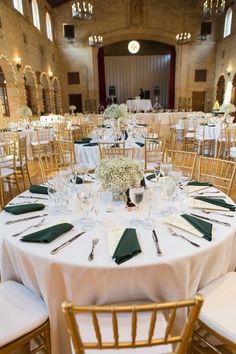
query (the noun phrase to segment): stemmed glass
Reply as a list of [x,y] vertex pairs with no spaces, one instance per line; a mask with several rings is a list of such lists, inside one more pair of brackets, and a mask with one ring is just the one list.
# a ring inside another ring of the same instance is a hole
[[81,175],[83,182],[84,184],[85,180],[85,177],[87,174],[89,170],[88,165],[85,163],[81,164],[83,163],[75,165],[77,166],[77,168],[78,174]]
[[161,175],[161,167],[160,163],[157,163],[154,167],[154,172],[156,180],[156,182],[158,182]]
[[[144,187],[139,187],[135,188],[130,188],[129,192],[129,196],[131,201],[137,208],[139,211],[139,207],[142,202],[143,202],[144,198],[144,194],[145,192]],[[137,226],[138,226],[142,224],[142,220],[137,218],[138,219],[133,219],[131,222],[132,225]]]
[[160,169],[163,176],[163,177],[167,177],[172,170],[173,166],[172,167],[172,163],[168,162],[166,163],[161,163],[160,165]]
[[83,216],[81,217],[80,221],[84,227],[84,228],[89,229],[94,226],[94,223],[91,217],[92,216],[89,216],[90,213],[94,207],[94,201],[93,194],[87,187],[85,188],[80,188],[77,192],[77,197],[79,201]]
[[170,202],[172,199],[175,193],[176,189],[176,185],[170,177],[164,177],[161,182],[160,187],[162,194],[166,202],[166,208],[165,208],[161,210],[161,214],[166,215],[167,215],[173,212],[173,208],[171,207]]

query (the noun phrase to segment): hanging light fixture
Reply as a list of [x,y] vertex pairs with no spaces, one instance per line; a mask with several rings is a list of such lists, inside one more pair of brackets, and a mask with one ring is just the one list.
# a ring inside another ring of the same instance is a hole
[[219,16],[223,14],[225,10],[225,5],[226,1],[224,0],[205,0],[203,6],[203,15],[208,17],[212,17]]
[[183,45],[181,44],[186,44],[191,42],[191,33],[185,30],[185,25],[186,9],[186,0],[184,0],[184,7],[183,24],[183,31],[177,34],[176,37],[176,41],[177,43]]
[[103,37],[99,35],[93,35],[89,36],[89,46],[94,47],[102,47],[103,45]]
[[78,1],[72,4],[72,17],[82,20],[91,20],[93,17],[93,5],[90,3],[86,1]]

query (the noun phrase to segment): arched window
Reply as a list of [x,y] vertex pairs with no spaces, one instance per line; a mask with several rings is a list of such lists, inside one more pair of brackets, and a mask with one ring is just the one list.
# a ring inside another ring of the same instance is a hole
[[46,14],[46,26],[47,38],[52,41],[53,41],[52,26],[51,18],[49,13],[47,11]]
[[13,5],[16,10],[18,10],[23,16],[24,11],[23,13],[23,7],[22,0],[13,0]]
[[32,0],[31,6],[32,4],[32,10],[33,22],[34,26],[40,30],[40,21],[39,12],[37,0]]
[[230,6],[227,11],[225,16],[224,31],[224,38],[230,35],[231,34],[232,20],[232,9]]

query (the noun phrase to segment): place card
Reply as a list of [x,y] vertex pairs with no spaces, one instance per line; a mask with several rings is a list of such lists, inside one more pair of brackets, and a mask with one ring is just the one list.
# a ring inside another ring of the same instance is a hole
[[177,227],[195,235],[202,238],[204,235],[200,232],[183,218],[181,215],[176,214],[172,214],[170,215],[164,219],[164,223]]
[[209,203],[208,202],[197,199],[191,198],[191,200],[190,204],[191,208],[203,209],[216,210],[223,211],[227,211],[227,208],[226,208]]
[[112,257],[122,236],[125,229],[124,227],[119,227],[118,226],[114,227],[108,228],[108,232],[107,230],[108,235],[109,253],[110,256]]

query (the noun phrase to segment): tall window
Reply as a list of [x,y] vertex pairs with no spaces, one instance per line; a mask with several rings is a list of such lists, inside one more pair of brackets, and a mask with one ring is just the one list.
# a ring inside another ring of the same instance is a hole
[[33,22],[34,26],[40,30],[40,23],[39,12],[37,0],[32,0],[32,10]]
[[47,11],[46,14],[46,28],[47,36],[49,40],[53,41],[52,26],[51,18],[49,13]]
[[230,6],[227,11],[225,16],[224,31],[224,38],[230,35],[231,34],[232,20],[232,9]]
[[22,0],[13,0],[13,5],[16,10],[18,10],[23,16],[23,7]]

